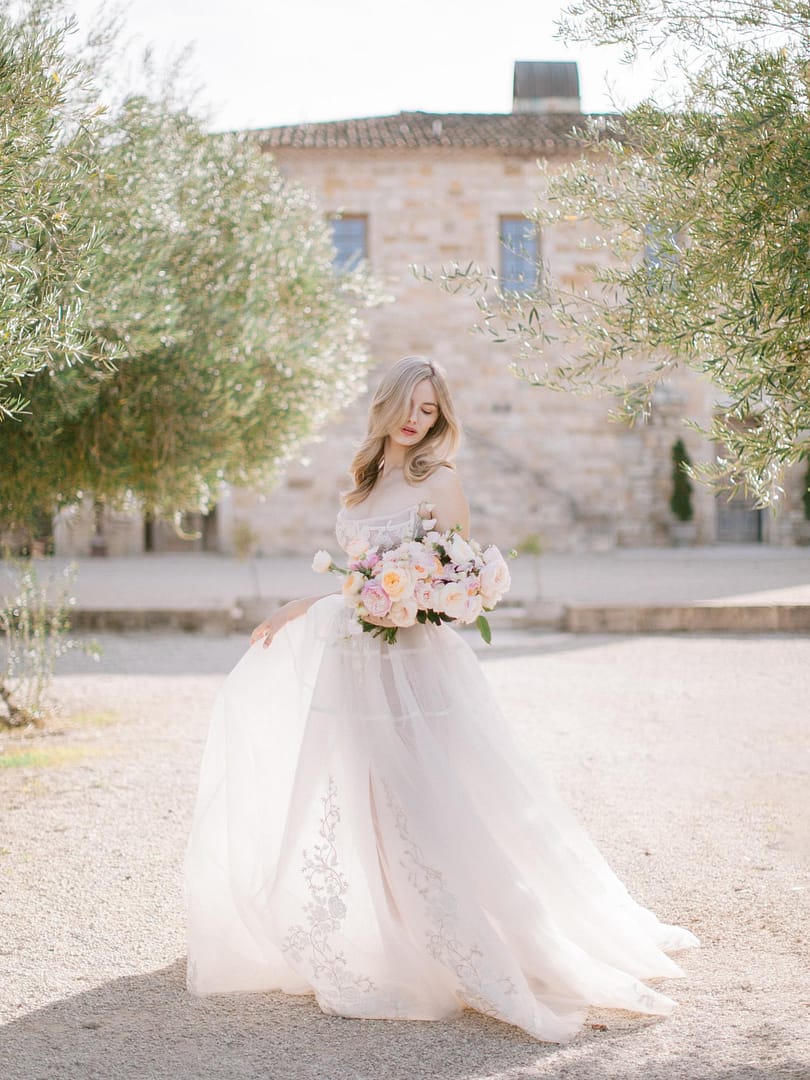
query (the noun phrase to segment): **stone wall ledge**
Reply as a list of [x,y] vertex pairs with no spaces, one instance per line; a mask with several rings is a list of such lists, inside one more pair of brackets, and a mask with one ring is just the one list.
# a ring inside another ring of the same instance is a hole
[[[622,633],[626,634],[683,632],[712,633],[810,633],[810,605],[771,604],[767,605],[591,605],[536,601],[504,605],[487,615],[495,635],[499,629],[553,630],[574,633]],[[216,634],[249,632],[261,618],[283,601],[265,597],[255,611],[247,604],[229,609],[163,609],[106,609],[96,608],[74,609],[71,614],[72,628],[77,631],[98,632],[146,632],[153,631],[198,632]]]
[[722,605],[592,606],[568,605],[560,628],[573,633],[593,633],[608,632],[631,633],[677,632],[720,633],[810,633],[810,605]]

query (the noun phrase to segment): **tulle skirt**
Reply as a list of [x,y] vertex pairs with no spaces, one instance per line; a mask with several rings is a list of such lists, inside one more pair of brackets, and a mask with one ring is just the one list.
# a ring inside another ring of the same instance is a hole
[[689,932],[663,923],[633,900],[571,815],[512,743],[486,678],[468,644],[448,625],[403,629],[392,647],[369,634],[355,634],[343,599],[330,595],[283,629],[268,648],[254,644],[226,680],[214,707],[185,867],[188,926],[188,987],[195,994],[279,989],[293,994],[314,994],[323,1011],[348,1017],[440,1020],[467,1006],[517,1026],[541,1040],[565,1041],[576,1033],[590,1004],[664,1015],[675,1003],[640,980],[683,973],[666,954],[697,943]]

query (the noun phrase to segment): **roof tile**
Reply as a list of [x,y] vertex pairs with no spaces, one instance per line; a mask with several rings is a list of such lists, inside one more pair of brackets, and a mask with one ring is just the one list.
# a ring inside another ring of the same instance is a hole
[[621,117],[617,114],[592,115],[553,113],[461,114],[402,112],[396,115],[324,122],[306,123],[260,129],[249,133],[267,148],[372,149],[438,147],[486,147],[511,151],[549,152],[568,144],[575,129],[590,124],[616,135]]

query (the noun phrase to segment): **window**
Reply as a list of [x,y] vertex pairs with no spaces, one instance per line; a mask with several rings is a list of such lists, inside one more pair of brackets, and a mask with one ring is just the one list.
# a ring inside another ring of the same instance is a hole
[[501,253],[500,284],[503,291],[520,292],[531,291],[536,287],[538,280],[538,233],[535,225],[522,216],[504,216],[500,217],[500,247]]
[[368,252],[367,244],[368,224],[367,215],[352,215],[346,214],[331,218],[332,237],[335,253],[333,265],[338,273],[347,273],[355,270],[360,263],[367,258]]
[[648,223],[645,227],[645,244],[643,258],[646,271],[648,292],[668,291],[674,288],[681,250],[677,230],[657,224]]

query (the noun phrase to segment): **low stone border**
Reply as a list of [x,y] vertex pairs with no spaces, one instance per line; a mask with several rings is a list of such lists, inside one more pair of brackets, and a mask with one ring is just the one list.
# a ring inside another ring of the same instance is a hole
[[[581,633],[639,633],[672,632],[729,633],[810,633],[810,605],[667,605],[651,606],[563,604],[549,601],[501,606],[489,616],[493,629],[541,629]],[[279,604],[279,600],[268,598],[260,603],[241,604],[231,609],[78,609],[71,612],[71,623],[75,630],[99,632],[155,631],[159,630],[212,633],[246,633]]]

